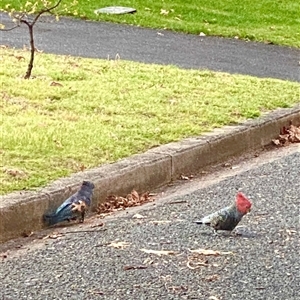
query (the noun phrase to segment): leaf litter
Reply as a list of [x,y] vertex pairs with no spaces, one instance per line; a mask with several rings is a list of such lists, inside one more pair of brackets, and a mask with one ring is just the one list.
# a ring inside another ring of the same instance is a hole
[[108,195],[104,203],[99,203],[98,207],[97,208],[97,213],[101,215],[111,213],[115,211],[124,210],[129,207],[132,207],[139,206],[145,203],[154,201],[153,195],[148,192],[148,191],[144,193],[139,194],[136,190],[132,190],[132,192],[125,197],[114,195]]
[[280,131],[279,137],[277,139],[273,139],[272,142],[277,146],[287,146],[292,143],[299,143],[300,141],[300,125],[298,126],[296,126],[290,123],[291,124],[287,127],[283,127]]

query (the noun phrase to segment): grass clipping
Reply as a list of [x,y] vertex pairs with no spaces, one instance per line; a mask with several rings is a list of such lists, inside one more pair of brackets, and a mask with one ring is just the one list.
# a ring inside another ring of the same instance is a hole
[[143,152],[151,148],[187,137],[198,136],[215,128],[238,123],[248,118],[256,118],[263,112],[280,107],[289,107],[299,101],[299,83],[207,71],[185,70],[172,66],[150,65],[123,61],[119,59],[109,61],[105,60],[77,58],[68,56],[56,56],[36,52],[35,65],[32,79],[26,81],[22,78],[27,68],[29,52],[0,48],[2,90],[0,94],[1,126],[1,142],[0,146],[1,164],[0,169],[1,195],[17,190],[26,190],[42,186],[56,179],[107,163],[114,162],[131,155]]

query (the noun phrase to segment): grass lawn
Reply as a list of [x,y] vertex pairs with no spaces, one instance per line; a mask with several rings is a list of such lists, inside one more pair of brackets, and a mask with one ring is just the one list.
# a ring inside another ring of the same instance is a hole
[[[279,1],[269,0],[221,0],[215,1],[197,0],[166,0],[162,1],[142,0],[124,0],[114,1],[106,0],[102,1],[92,0],[78,1],[78,4],[74,7],[76,16],[85,19],[110,21],[120,23],[132,24],[138,26],[157,28],[163,28],[195,34],[202,32],[208,35],[213,35],[229,37],[237,37],[245,39],[268,42],[285,45],[300,47],[300,1],[292,0],[283,0]],[[133,7],[137,9],[137,13],[125,15],[95,15],[94,10],[102,7],[116,5]],[[20,3],[25,3],[28,1],[2,0],[0,5],[3,9],[8,2],[17,9],[20,7]],[[65,4],[69,7],[75,0],[63,0],[62,5]],[[74,14],[66,12],[65,14],[74,15]]]
[[262,111],[267,111],[279,107],[288,107],[299,101],[299,83],[207,71],[185,70],[170,66],[149,65],[118,60],[113,61],[57,56],[37,53],[32,79],[26,81],[22,78],[27,67],[29,52],[2,48],[0,58],[1,62],[0,77],[2,89],[0,93],[0,128],[1,132],[0,147],[0,167],[1,195],[16,190],[29,189],[44,185],[55,179],[81,170],[117,160],[135,153],[140,153],[152,147],[191,136],[198,135],[215,127],[236,123],[246,119],[258,117]]

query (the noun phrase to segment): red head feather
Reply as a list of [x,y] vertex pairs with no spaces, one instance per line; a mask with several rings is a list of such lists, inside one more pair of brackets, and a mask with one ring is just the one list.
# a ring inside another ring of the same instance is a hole
[[251,209],[252,204],[249,200],[243,193],[239,192],[238,193],[236,197],[236,202],[235,200],[236,206],[238,211],[244,214],[248,213]]

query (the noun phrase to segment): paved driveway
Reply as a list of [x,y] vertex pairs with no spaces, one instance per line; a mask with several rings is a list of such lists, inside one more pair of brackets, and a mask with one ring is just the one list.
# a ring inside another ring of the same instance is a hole
[[[253,161],[234,166],[234,170],[225,170],[166,191],[156,203],[122,213],[117,218],[99,219],[90,219],[82,227],[78,226],[59,228],[59,232],[87,230],[91,231],[64,234],[56,239],[41,239],[25,245],[18,250],[10,250],[5,258],[1,259],[0,288],[2,299],[124,299],[132,300],[151,299],[219,299],[288,300],[299,299],[300,288],[299,229],[300,153],[298,147],[298,152],[284,153],[274,159],[271,153],[267,153]],[[254,210],[243,219],[239,230],[244,235],[235,237],[229,236],[214,236],[210,230],[192,223],[191,221],[229,203],[238,189],[244,191],[253,202]],[[219,256],[193,256],[189,249],[201,248],[230,252]],[[141,249],[176,251],[171,255],[145,254]],[[138,219],[132,218],[137,212],[146,218]],[[102,227],[90,227],[102,221],[106,224]],[[110,242],[127,242],[122,243],[109,246]]]

